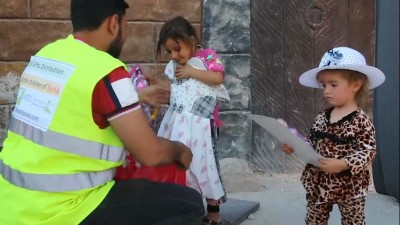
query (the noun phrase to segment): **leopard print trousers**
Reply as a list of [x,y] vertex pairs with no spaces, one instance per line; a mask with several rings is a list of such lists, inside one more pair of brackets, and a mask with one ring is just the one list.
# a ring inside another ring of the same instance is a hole
[[364,210],[365,204],[365,197],[354,199],[350,199],[333,203],[328,203],[316,204],[312,202],[308,202],[307,207],[307,213],[305,221],[307,225],[328,225],[329,215],[333,208],[333,204],[337,204],[341,214],[341,225],[365,225],[365,214]]

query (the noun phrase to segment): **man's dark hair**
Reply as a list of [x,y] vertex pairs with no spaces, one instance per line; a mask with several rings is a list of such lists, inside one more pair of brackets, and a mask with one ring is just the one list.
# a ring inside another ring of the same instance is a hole
[[76,32],[84,30],[92,31],[98,29],[105,19],[117,13],[120,23],[123,16],[126,12],[126,10],[130,6],[123,0],[71,0],[71,17],[73,32]]

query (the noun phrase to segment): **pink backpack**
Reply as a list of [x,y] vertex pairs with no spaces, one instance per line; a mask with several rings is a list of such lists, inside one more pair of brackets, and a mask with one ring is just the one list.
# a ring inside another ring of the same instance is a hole
[[[137,90],[139,90],[148,87],[149,85],[145,78],[145,76],[141,67],[139,67],[141,66],[137,64],[133,66],[129,72],[129,73],[131,76],[132,81]],[[151,108],[150,106],[146,104],[142,104],[142,108],[143,107],[146,114],[149,119],[149,125],[153,127],[158,114],[158,110],[155,110],[153,114],[151,112]]]

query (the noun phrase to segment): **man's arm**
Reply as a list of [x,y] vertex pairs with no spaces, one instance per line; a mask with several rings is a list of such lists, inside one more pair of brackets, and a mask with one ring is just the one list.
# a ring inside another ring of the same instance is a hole
[[109,121],[116,133],[124,144],[126,148],[133,156],[139,162],[146,166],[158,166],[165,165],[176,162],[184,169],[188,168],[192,159],[192,154],[189,148],[179,142],[174,142],[157,136],[148,124],[148,120],[142,110],[136,110]]
[[153,166],[169,164],[175,162],[182,167],[186,169],[190,164],[192,157],[191,150],[181,143],[171,141],[157,137],[153,130],[149,127],[148,120],[143,111],[140,107],[139,102],[158,102],[160,96],[169,95],[169,89],[165,90],[158,88],[151,87],[145,88],[143,92],[137,94],[127,71],[122,68],[117,68],[99,82],[96,86],[93,95],[92,105],[93,109],[93,119],[100,128],[105,128],[111,125],[129,152],[141,163],[148,166]]

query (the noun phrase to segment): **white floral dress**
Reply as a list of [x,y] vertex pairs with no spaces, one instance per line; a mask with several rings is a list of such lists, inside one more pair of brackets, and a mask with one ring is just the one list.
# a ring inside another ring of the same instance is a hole
[[[187,172],[187,185],[197,190],[206,198],[218,200],[225,195],[225,194],[219,174],[214,153],[211,132],[210,120],[213,119],[213,112],[217,102],[217,98],[229,99],[226,89],[223,85],[212,87],[194,79],[176,79],[174,73],[174,63],[171,61],[166,68],[165,73],[172,82],[171,89],[170,106],[165,114],[158,131],[158,136],[166,138],[170,140],[182,142],[190,148],[193,154],[193,159],[190,168]],[[187,63],[197,69],[207,70],[203,63],[199,58],[191,58]]]

